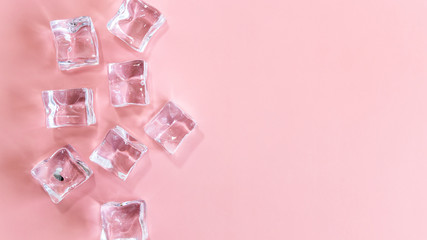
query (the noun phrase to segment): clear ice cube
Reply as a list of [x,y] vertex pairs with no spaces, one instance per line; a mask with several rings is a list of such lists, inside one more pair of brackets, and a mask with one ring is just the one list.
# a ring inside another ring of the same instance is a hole
[[163,24],[165,20],[161,13],[155,8],[140,0],[124,0],[115,16],[108,22],[107,27],[110,32],[117,37],[122,40],[134,49],[140,52],[143,52],[147,45],[150,39]]
[[137,163],[144,155],[147,151],[147,147],[138,141],[125,130],[119,126],[117,126],[108,132],[103,141],[93,152],[90,157],[90,160],[96,163],[106,170],[117,176],[124,181],[126,180],[130,173]]
[[185,113],[176,105],[173,102],[169,101],[151,121],[144,128],[146,133],[157,142],[163,146],[169,153],[174,154],[179,146],[182,142],[185,137],[195,128],[196,122],[189,116]]
[[59,20],[55,20],[50,22],[51,29],[54,36],[57,60],[60,70],[68,70],[80,67],[99,64],[98,42],[96,33],[91,18],[86,16],[76,17],[78,18]]
[[118,63],[113,63],[109,64],[108,69],[108,74],[110,93],[110,98],[111,104],[115,107],[121,107],[129,105],[145,105],[149,104],[149,96],[147,90],[146,84],[147,74],[147,64],[142,60],[134,60],[126,62]]
[[93,108],[93,93],[91,89],[85,88],[80,88],[76,89],[54,90],[42,91],[42,98],[46,112],[46,126],[49,128],[55,128],[69,126],[86,126],[95,124],[96,120]]
[[101,206],[101,215],[102,227],[101,240],[146,240],[148,237],[148,233],[145,221],[145,213],[146,205],[143,200],[137,200],[133,201],[129,201],[121,203],[113,202],[106,203]]
[[58,150],[50,157],[38,163],[31,171],[32,176],[41,184],[43,188],[49,195],[52,201],[56,204],[60,202],[68,193],[89,179],[92,174],[92,170],[82,161],[79,155],[71,145],[66,145]]

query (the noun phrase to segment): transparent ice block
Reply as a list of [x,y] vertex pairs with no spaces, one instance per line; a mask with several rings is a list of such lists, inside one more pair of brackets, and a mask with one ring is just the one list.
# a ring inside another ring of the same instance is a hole
[[117,176],[124,181],[125,181],[136,164],[144,155],[147,151],[147,147],[138,141],[125,130],[119,126],[117,126],[108,132],[103,141],[93,152],[90,157],[90,160],[96,163],[106,170]]
[[54,36],[54,40],[56,49],[57,60],[60,70],[68,70],[85,66],[96,65],[99,63],[98,44],[97,36],[91,18],[86,16],[78,17],[77,18],[60,20],[55,20],[50,22],[51,29]]
[[76,89],[54,90],[42,91],[42,98],[46,113],[46,126],[49,128],[55,128],[69,126],[86,126],[95,124],[96,120],[93,108],[93,93],[91,89],[85,88],[80,88]]
[[121,107],[131,105],[145,105],[149,104],[149,96],[147,90],[146,84],[147,74],[147,64],[142,60],[134,60],[126,62],[118,63],[113,63],[109,64],[108,69],[108,74],[110,93],[110,98],[111,104],[115,107]]
[[32,176],[41,184],[43,188],[49,195],[52,201],[56,204],[60,202],[68,193],[89,179],[92,174],[92,170],[82,161],[79,155],[71,145],[66,145],[58,150],[50,157],[38,163],[31,171]]
[[143,52],[151,38],[163,24],[165,20],[161,13],[155,8],[140,0],[124,0],[115,16],[108,22],[107,27],[110,32],[117,37],[122,40],[134,49],[140,52]]
[[121,203],[113,202],[106,203],[101,206],[101,217],[102,227],[101,240],[146,240],[148,237],[148,233],[145,221],[145,211],[146,205],[143,200],[137,200],[133,201],[129,201]]
[[151,121],[144,128],[146,133],[157,142],[163,146],[169,153],[174,154],[183,140],[196,126],[196,122],[189,116],[185,113],[176,105],[173,102],[169,101]]

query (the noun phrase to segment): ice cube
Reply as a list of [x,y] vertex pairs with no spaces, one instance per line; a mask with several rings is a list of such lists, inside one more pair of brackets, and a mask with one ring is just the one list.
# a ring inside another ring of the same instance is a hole
[[162,25],[165,21],[165,19],[161,13],[155,8],[140,0],[124,0],[115,16],[108,22],[107,27],[110,32],[117,37],[122,40],[134,49],[140,52],[143,52],[151,38]]
[[92,174],[92,170],[82,161],[79,155],[71,145],[66,145],[58,150],[50,157],[38,163],[31,171],[32,176],[38,181],[49,195],[51,199],[54,203],[59,203],[68,193],[89,179]]

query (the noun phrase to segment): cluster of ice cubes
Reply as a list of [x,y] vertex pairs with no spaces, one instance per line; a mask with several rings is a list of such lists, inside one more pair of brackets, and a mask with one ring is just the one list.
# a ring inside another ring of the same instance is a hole
[[[60,70],[65,71],[99,64],[98,38],[91,17],[83,16],[78,18],[51,21],[50,24],[56,49],[56,56],[58,64]],[[69,144],[55,151],[49,158],[40,162],[32,169],[31,174],[40,184],[54,203],[58,203],[74,189],[85,182],[93,175],[93,171],[84,163],[75,149]],[[86,88],[47,90],[42,92],[42,98],[45,109],[46,128],[76,127],[95,125],[96,121],[94,107],[94,95],[92,89]],[[143,52],[152,37],[165,21],[163,15],[155,8],[140,0],[124,0],[117,13],[107,24],[108,30],[114,35],[139,52]],[[128,178],[133,168],[144,156],[148,150],[147,146],[140,142],[121,126],[116,126],[107,132],[103,140],[90,155],[90,160],[124,181]],[[113,107],[123,107],[131,105],[146,105],[150,103],[149,95],[147,89],[147,63],[140,59],[108,64],[108,77],[110,96],[110,102]],[[144,240],[148,237],[145,221],[145,202],[141,200],[120,203],[110,202],[101,206],[102,231],[101,240],[126,239]],[[196,126],[195,121],[173,102],[169,101],[160,110],[144,127],[145,133],[158,143],[170,154],[174,154],[183,140]]]

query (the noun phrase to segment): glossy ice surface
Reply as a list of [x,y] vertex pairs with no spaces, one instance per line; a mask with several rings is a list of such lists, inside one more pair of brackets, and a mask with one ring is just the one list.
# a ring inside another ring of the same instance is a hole
[[161,13],[155,8],[140,0],[124,0],[115,16],[108,22],[107,27],[110,32],[125,42],[131,47],[139,52],[143,52],[150,39],[163,24],[165,20]]
[[92,65],[96,65],[99,63],[98,48],[98,41],[94,27],[90,17],[77,17],[79,18],[51,21],[50,23],[54,38],[57,54],[57,60],[60,70],[68,70],[84,66]]
[[136,164],[143,156],[147,151],[147,147],[140,143],[125,130],[119,126],[117,126],[108,132],[102,143],[98,146],[90,156],[90,160],[98,164],[106,170],[113,173],[121,179],[126,180],[129,174]]
[[145,132],[152,138],[157,142],[161,144],[169,153],[173,154],[177,149],[181,143],[184,138],[195,128],[196,122],[192,120],[190,116],[185,113],[177,106],[173,102],[169,101],[160,111],[145,127]]
[[42,91],[42,98],[46,112],[46,126],[49,128],[55,128],[67,126],[88,126],[96,123],[96,120],[93,108],[93,94],[91,89],[85,88],[80,88],[76,89],[54,90]]
[[109,64],[108,69],[108,75],[110,90],[110,98],[111,104],[115,107],[120,107],[130,105],[144,105],[149,104],[149,96],[147,90],[146,84],[147,72],[147,64],[142,60],[135,60],[121,63],[113,63]]
[[102,227],[101,240],[146,240],[148,236],[145,220],[145,202],[141,200],[134,201],[130,201],[121,203],[112,202],[106,203],[101,206],[101,215]]
[[49,195],[51,199],[54,203],[58,203],[72,190],[86,181],[92,174],[92,170],[83,162],[78,154],[71,145],[66,145],[58,150],[49,158],[39,163],[32,169],[31,174],[42,186]]
[[54,36],[54,40],[56,48],[58,65],[61,70],[68,70],[84,66],[92,65],[96,65],[99,63],[98,42],[94,26],[90,17],[83,16],[77,18],[61,20],[55,20],[50,22],[51,29]]

